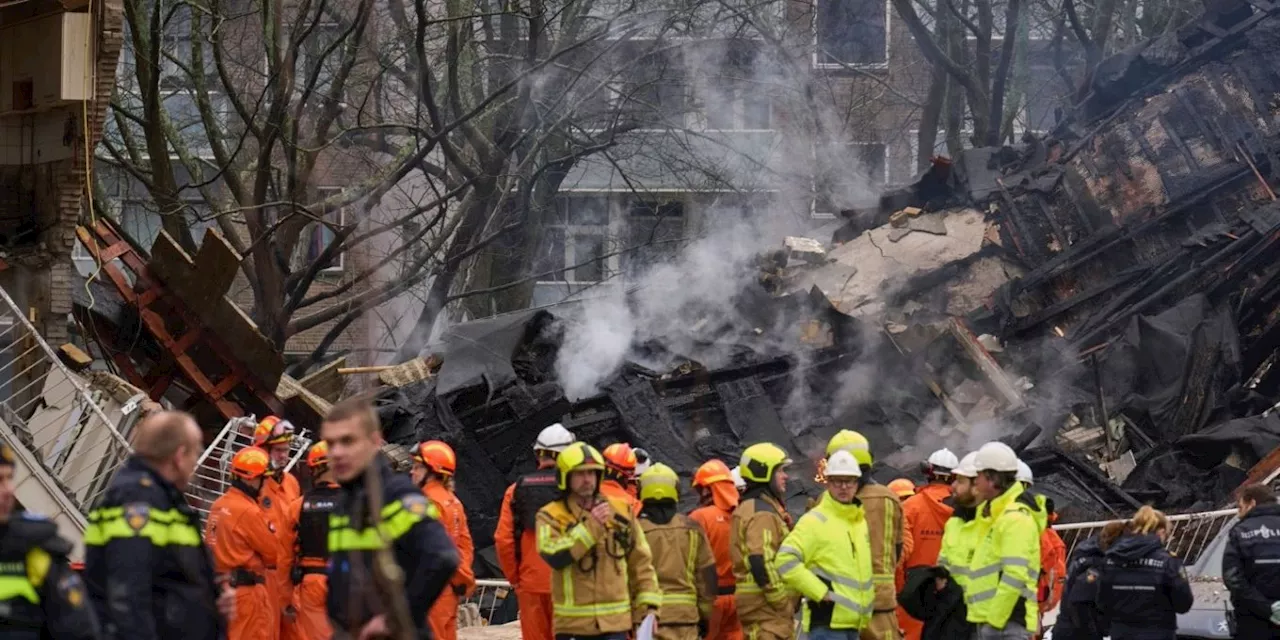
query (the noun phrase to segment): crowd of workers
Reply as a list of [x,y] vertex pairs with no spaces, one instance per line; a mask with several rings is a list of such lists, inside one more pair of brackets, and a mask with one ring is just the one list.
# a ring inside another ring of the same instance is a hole
[[[992,441],[961,458],[943,448],[922,463],[927,481],[920,488],[903,478],[883,486],[871,480],[872,449],[863,435],[845,429],[830,439],[817,476],[827,490],[797,519],[785,507],[790,457],[774,443],[746,447],[736,468],[710,459],[692,477],[700,505],[686,516],[678,511],[682,481],[673,469],[622,442],[598,451],[558,424],[543,429],[533,445],[538,469],[521,477],[505,492],[495,538],[499,561],[516,595],[523,640],[625,640],[650,633],[659,640],[782,640],[803,633],[813,640],[1029,640],[1043,633],[1041,613],[1059,607],[1054,639],[1174,639],[1177,617],[1194,603],[1181,561],[1165,549],[1170,520],[1149,506],[1077,546],[1070,559],[1054,529],[1054,502],[1032,492],[1032,472],[1006,444]],[[211,507],[205,524],[183,495],[201,451],[201,431],[189,414],[162,411],[138,424],[131,456],[87,518],[83,578],[66,563],[71,548],[50,520],[13,510],[14,450],[0,444],[0,638],[229,640],[423,638],[457,640],[457,607],[475,586],[466,514],[452,487],[458,459],[448,444],[434,440],[415,446],[411,474],[397,474],[383,455],[377,415],[368,404],[348,402],[335,406],[305,458],[313,482],[306,493],[286,470],[293,434],[289,422],[270,416],[256,426],[253,445],[233,453],[230,488]],[[1280,506],[1270,488],[1252,484],[1239,493],[1239,520],[1229,532],[1222,572],[1234,606],[1232,632],[1235,638],[1280,638]]]

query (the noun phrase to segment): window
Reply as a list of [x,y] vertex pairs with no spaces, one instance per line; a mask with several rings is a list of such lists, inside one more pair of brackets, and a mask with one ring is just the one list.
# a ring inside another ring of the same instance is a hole
[[709,81],[700,93],[700,106],[705,118],[706,128],[710,130],[772,130],[772,117],[771,99],[767,92],[757,87],[748,86],[746,81],[735,82],[728,78]]
[[[178,5],[168,12],[168,19],[164,27],[160,65],[161,71],[161,87],[170,89],[192,86],[191,74],[199,72],[191,66],[193,44],[198,44],[193,38],[190,6]],[[204,76],[211,78],[216,77],[216,63],[211,43],[208,39],[210,22],[207,15],[201,23],[200,32]]]
[[650,52],[624,72],[633,79],[625,83],[619,96],[621,110],[632,120],[662,126],[683,126],[687,103],[684,69],[677,51]]
[[[327,187],[318,189],[317,199],[318,204],[312,207],[312,212],[322,218],[323,222],[313,221],[306,226],[299,238],[296,254],[299,258],[296,269],[305,269],[321,258],[323,253],[336,238],[335,229],[342,227],[345,223],[345,210],[339,206],[331,208],[323,202],[340,195],[342,189]],[[321,267],[321,273],[342,271],[345,253],[341,251],[330,258],[329,262]]]
[[198,102],[199,94],[191,90],[178,90],[163,97],[163,104],[168,118],[180,142],[186,147],[186,151],[200,158],[212,158],[211,135],[216,139],[226,139],[229,134],[228,130],[230,106],[225,94],[215,91],[207,91],[202,95],[207,97],[212,114],[212,130],[206,129],[205,122],[200,113]]
[[610,264],[615,260],[602,257],[609,253],[610,200],[607,196],[567,195],[557,197],[554,209],[544,221],[542,241],[534,258],[534,272],[540,275],[539,282],[595,283],[604,280],[611,274]]
[[305,40],[298,48],[294,84],[299,94],[307,88],[312,74],[319,68],[319,72],[314,83],[311,87],[313,94],[327,95],[332,80],[342,68],[347,56],[345,42],[340,42],[345,32],[345,28],[334,22],[321,22],[312,27]]
[[818,65],[834,66],[845,65],[879,65],[887,62],[887,51],[888,27],[885,0],[816,0],[815,31],[817,50],[814,58]]
[[677,200],[657,201],[635,200],[629,206],[627,222],[627,252],[624,258],[624,272],[628,278],[636,278],[652,267],[672,260],[679,254],[680,242],[684,235],[684,202]]

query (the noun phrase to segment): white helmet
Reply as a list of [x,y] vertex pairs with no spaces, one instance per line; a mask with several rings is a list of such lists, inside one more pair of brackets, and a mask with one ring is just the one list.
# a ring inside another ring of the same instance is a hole
[[535,442],[533,447],[535,451],[550,451],[558,453],[562,451],[575,441],[575,436],[570,432],[560,423],[555,423],[543,429],[539,434]]
[[859,464],[852,453],[847,450],[841,449],[832,454],[830,458],[828,458],[824,473],[825,477],[862,477],[861,469]]
[[971,478],[975,478],[978,474],[978,470],[975,464],[977,456],[977,452],[970,452],[963,457],[953,471],[953,475]]
[[637,460],[634,475],[637,478],[651,468],[653,464],[653,460],[646,450],[642,448],[637,447],[633,449]]
[[1034,484],[1034,478],[1032,470],[1025,462],[1018,459],[1016,475],[1016,480],[1030,485]]
[[736,466],[731,469],[731,474],[735,487],[740,491],[745,490],[746,486],[745,481],[741,475],[740,466]]
[[978,471],[989,470],[999,472],[1017,472],[1019,460],[1015,452],[1006,444],[996,441],[985,443],[977,452],[974,463]]
[[932,453],[929,457],[927,462],[935,474],[941,471],[950,472],[959,466],[959,461],[956,455],[947,448],[943,448]]

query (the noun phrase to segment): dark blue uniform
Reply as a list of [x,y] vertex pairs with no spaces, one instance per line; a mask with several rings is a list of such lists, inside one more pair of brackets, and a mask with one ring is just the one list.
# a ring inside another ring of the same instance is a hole
[[358,635],[365,624],[377,615],[390,613],[382,602],[373,579],[374,552],[382,548],[384,539],[390,542],[394,557],[404,576],[404,595],[411,618],[418,626],[416,631],[419,638],[430,639],[431,635],[427,622],[427,612],[458,566],[459,557],[451,540],[437,519],[434,508],[408,476],[393,472],[385,458],[379,453],[373,463],[382,483],[381,535],[368,514],[368,500],[363,474],[350,483],[343,485],[337,508],[330,516],[329,535],[328,611],[337,640]]
[[1223,558],[1223,579],[1230,593],[1237,624],[1236,639],[1245,640],[1280,638],[1280,628],[1270,622],[1272,602],[1280,601],[1280,504],[1258,504],[1230,530]]
[[1193,603],[1193,595],[1181,561],[1169,553],[1155,534],[1124,534],[1106,550],[1100,576],[1099,609],[1110,625],[1110,637],[1114,640],[1174,640],[1177,626],[1176,615],[1189,611]]
[[99,640],[101,631],[79,576],[70,568],[67,557],[72,548],[71,543],[59,537],[55,523],[40,517],[26,514],[15,514],[9,523],[0,526],[0,639],[13,640]]
[[216,608],[218,591],[210,557],[203,543],[200,516],[188,505],[182,493],[139,458],[130,458],[115,476],[101,501],[89,514],[84,540],[86,548],[84,576],[91,600],[104,627],[106,637],[116,640],[216,640],[225,635],[224,623]]
[[1077,545],[1068,562],[1064,594],[1061,600],[1058,616],[1053,628],[1053,639],[1058,640],[1100,640],[1107,635],[1107,625],[1097,609],[1099,582],[1104,559],[1103,551],[1099,546],[1098,536],[1089,538]]

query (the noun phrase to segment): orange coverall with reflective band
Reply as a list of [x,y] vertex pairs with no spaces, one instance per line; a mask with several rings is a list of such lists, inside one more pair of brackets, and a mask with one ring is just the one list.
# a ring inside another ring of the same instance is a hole
[[515,518],[512,507],[512,502],[516,485],[512,483],[505,492],[494,537],[500,565],[517,596],[522,640],[553,640],[553,616],[551,598],[551,569],[537,550],[536,528],[522,530],[518,541],[515,536]]
[[1038,583],[1038,598],[1041,617],[1059,604],[1065,588],[1067,555],[1065,543],[1053,528],[1049,526],[1042,532],[1040,541],[1041,551],[1041,571]]
[[[902,569],[907,570],[915,567],[936,565],[946,521],[951,517],[954,508],[942,502],[951,496],[950,486],[944,484],[932,483],[919,489],[917,493],[903,502],[904,525],[904,539],[909,532],[912,542],[910,550],[906,551]],[[910,616],[900,606],[896,612],[906,640],[920,640],[924,623]],[[900,579],[897,586],[900,591],[904,582]]]
[[[279,563],[276,570],[268,578],[268,588],[276,597],[281,614],[293,601],[293,586],[291,578],[296,521],[297,514],[291,509],[301,496],[300,486],[295,476],[289,473],[282,473],[280,481],[270,477],[264,481],[258,501],[270,515],[272,522],[276,523],[275,534],[282,549],[289,550]],[[297,638],[292,628],[293,624],[280,614],[281,625],[279,635],[283,639]]]
[[459,556],[458,568],[449,583],[437,598],[428,613],[428,622],[435,640],[457,640],[457,613],[460,600],[469,595],[474,588],[476,580],[473,570],[474,547],[467,523],[464,507],[453,492],[438,480],[432,479],[427,482],[423,489],[425,495],[436,507],[440,515],[440,521],[457,549]]
[[600,483],[599,492],[603,496],[616,498],[627,502],[632,507],[632,516],[638,516],[641,510],[642,504],[628,488],[622,486],[622,484],[615,480],[604,480]]
[[738,618],[734,592],[735,582],[730,545],[730,539],[733,509],[737,506],[738,494],[731,482],[718,482],[711,485],[713,504],[695,509],[689,516],[702,527],[707,535],[717,567],[718,583],[720,594],[716,597],[713,614],[708,627],[707,640],[743,640],[743,629]]
[[233,486],[212,504],[205,529],[205,539],[213,559],[215,571],[220,574],[228,574],[237,569],[250,573],[262,580],[261,584],[236,587],[235,615],[228,624],[228,640],[275,640],[279,635],[281,609],[277,595],[270,590],[270,577],[273,569],[284,563],[286,554],[280,546],[275,529],[279,528],[255,499]]

